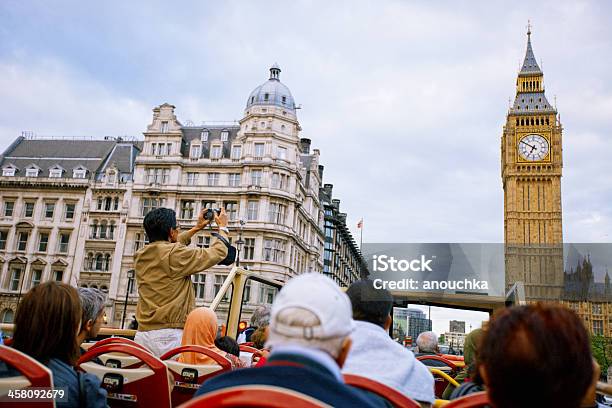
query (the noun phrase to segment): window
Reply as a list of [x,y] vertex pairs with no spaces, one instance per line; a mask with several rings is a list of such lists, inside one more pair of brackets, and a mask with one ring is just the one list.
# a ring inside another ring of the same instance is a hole
[[238,203],[236,202],[225,202],[224,204],[226,212],[228,216],[228,220],[233,221],[237,219],[238,215]]
[[592,323],[593,330],[593,334],[598,335],[603,335],[603,321],[601,320],[593,320]]
[[184,219],[193,219],[194,215],[195,202],[191,200],[183,200],[181,206],[181,218]]
[[196,299],[203,299],[205,298],[205,294],[206,286],[205,287],[206,275],[204,274],[194,274],[196,275],[192,275],[192,280]]
[[0,250],[5,250],[6,248],[6,244],[8,236],[8,231],[0,231]]
[[272,174],[272,187],[277,189],[284,190],[287,188],[288,182],[288,177],[286,174],[276,173],[276,172]]
[[203,200],[201,203],[201,208],[204,209],[211,209],[215,207],[216,203],[215,201]]
[[69,241],[70,237],[70,233],[66,232],[62,233],[60,233],[60,238],[59,242],[58,249],[60,253],[67,253],[68,251]]
[[253,260],[254,258],[255,244],[255,238],[245,238],[244,241],[244,248],[243,259],[248,260]]
[[167,184],[169,180],[169,169],[155,168],[149,168],[147,175],[147,182],[150,184]]
[[86,178],[86,170],[82,169],[74,169],[73,172],[73,178],[82,179]]
[[258,206],[259,202],[257,201],[248,201],[247,213],[247,217],[249,221],[256,221],[258,218]]
[[50,219],[52,219],[54,215],[55,203],[45,203],[45,218]]
[[63,275],[64,271],[62,270],[54,270],[53,273],[53,278],[54,280],[59,282],[63,281]]
[[209,138],[209,131],[207,130],[203,130],[201,133],[201,141],[203,142],[207,142]]
[[227,130],[223,130],[221,133],[221,141],[224,142],[228,141],[229,132]]
[[41,252],[46,252],[47,250],[49,238],[49,233],[47,232],[42,232],[39,234],[38,251]]
[[592,313],[595,314],[602,314],[602,304],[598,303],[594,303],[593,305],[592,303]]
[[10,201],[6,201],[4,207],[4,216],[7,217],[12,217],[13,215],[14,206],[14,202]]
[[287,154],[287,149],[284,147],[279,146],[277,150],[277,158],[282,160],[286,160]]
[[197,237],[196,246],[197,247],[202,249],[203,248],[209,248],[211,239],[210,236],[205,236],[201,235]]
[[38,177],[39,171],[39,169],[37,168],[29,168],[27,169],[26,170],[26,177]]
[[32,288],[40,284],[42,276],[42,272],[44,272],[40,269],[34,269],[32,272],[30,287]]
[[260,302],[263,303],[272,304],[276,295],[278,291],[276,288],[268,286],[261,285],[260,288]]
[[2,175],[5,176],[15,176],[15,173],[16,169],[12,167],[7,167],[9,168],[3,168],[3,172]]
[[201,149],[200,150],[201,146],[199,145],[192,145],[191,148],[190,156],[193,160],[193,158],[198,158],[200,157]]
[[243,303],[247,303],[250,302],[251,298],[251,290],[252,284],[251,286],[251,281],[249,278],[246,283],[244,288],[243,299]]
[[26,251],[29,236],[29,232],[22,231],[18,233],[17,251]]
[[284,264],[285,246],[284,241],[277,239],[264,239],[263,260],[265,261],[272,262],[280,264]]
[[19,290],[20,286],[22,271],[22,269],[17,267],[13,267],[15,268],[12,268],[10,284],[9,290],[15,291]]
[[164,205],[165,200],[161,198],[143,198],[142,203],[142,210],[141,212],[142,216],[146,216],[147,213],[156,208],[163,207]]
[[166,153],[167,155],[171,155],[172,153],[172,145],[171,143],[167,143],[166,146]]
[[34,213],[35,203],[33,202],[26,202],[24,208],[24,217],[30,218],[32,217]]
[[236,145],[232,147],[231,158],[233,160],[239,160],[241,157],[241,147],[240,145]]
[[196,185],[198,180],[198,173],[192,172],[188,172],[187,175],[187,185]]
[[216,296],[219,292],[223,284],[224,280],[224,275],[214,275],[215,279],[214,286],[214,296]]
[[61,178],[62,176],[63,170],[60,168],[53,168],[49,170],[49,177],[52,178]]
[[251,185],[257,186],[261,186],[262,176],[262,170],[258,170],[256,169],[251,171]]
[[272,223],[283,224],[285,220],[285,215],[286,209],[285,205],[278,203],[270,203],[269,212],[269,217],[268,221]]
[[256,159],[260,159],[263,157],[264,153],[264,148],[265,144],[263,143],[255,143],[254,148],[254,156]]
[[210,158],[213,159],[220,159],[221,157],[221,146],[217,145],[212,145],[214,146],[211,146],[210,154]]
[[228,185],[231,187],[240,187],[241,177],[240,173],[230,173],[228,176]]
[[13,310],[9,309],[5,309],[2,313],[2,320],[1,318],[2,323],[6,323],[8,324],[13,323],[14,315],[14,314]]
[[136,252],[140,249],[144,247],[144,245],[148,244],[148,239],[145,233],[144,232],[140,232],[135,234],[134,243],[134,252]]
[[168,131],[168,121],[162,121],[161,124],[161,133],[167,133]]
[[218,186],[219,184],[219,173],[208,173],[208,186]]
[[64,218],[67,220],[72,220],[74,217],[75,208],[75,204],[73,203],[66,203],[65,205]]

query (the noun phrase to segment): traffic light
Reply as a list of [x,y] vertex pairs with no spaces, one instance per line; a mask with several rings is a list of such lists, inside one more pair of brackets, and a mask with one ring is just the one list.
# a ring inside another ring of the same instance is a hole
[[248,326],[247,322],[245,321],[240,321],[238,326],[239,332],[243,332]]

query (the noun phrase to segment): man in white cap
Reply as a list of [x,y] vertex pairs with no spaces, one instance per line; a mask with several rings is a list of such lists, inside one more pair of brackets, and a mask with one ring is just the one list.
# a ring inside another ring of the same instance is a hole
[[285,388],[302,393],[332,406],[369,407],[382,407],[387,406],[383,400],[373,395],[345,385],[340,369],[345,361],[351,346],[350,334],[354,327],[352,316],[351,304],[348,298],[332,280],[320,274],[308,273],[291,279],[278,294],[272,306],[267,346],[271,348],[271,352],[265,365],[259,368],[236,370],[213,378],[202,384],[195,396],[230,387],[246,385],[267,385]]

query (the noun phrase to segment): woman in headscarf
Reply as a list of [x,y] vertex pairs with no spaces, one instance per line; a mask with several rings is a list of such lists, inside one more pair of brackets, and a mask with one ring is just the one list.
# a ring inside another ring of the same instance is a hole
[[460,385],[456,390],[454,386],[449,384],[445,390],[442,397],[444,399],[454,399],[474,392],[483,391],[483,383],[478,373],[476,357],[479,344],[483,334],[483,330],[479,328],[472,331],[466,336],[464,346],[464,358],[465,366],[457,375],[455,379]]
[[[240,368],[244,367],[244,363],[237,357],[221,350],[215,346],[215,340],[217,336],[218,327],[217,322],[217,317],[214,311],[206,307],[200,307],[193,310],[187,317],[183,332],[182,345],[198,345],[206,348],[228,359],[231,363],[233,368]],[[184,363],[191,364],[205,365],[216,364],[213,359],[205,355],[197,353],[182,353],[179,357],[179,361]]]

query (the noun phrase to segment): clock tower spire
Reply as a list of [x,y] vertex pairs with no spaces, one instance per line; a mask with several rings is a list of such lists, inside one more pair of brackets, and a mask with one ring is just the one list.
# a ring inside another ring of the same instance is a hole
[[508,111],[501,141],[501,172],[504,195],[504,235],[506,259],[506,283],[508,287],[518,281],[524,282],[527,299],[532,300],[552,300],[560,298],[563,284],[563,252],[561,196],[562,156],[562,127],[558,119],[556,110],[545,97],[544,75],[536,60],[531,41],[531,25],[528,24],[527,45],[524,61],[517,76],[515,100]]

